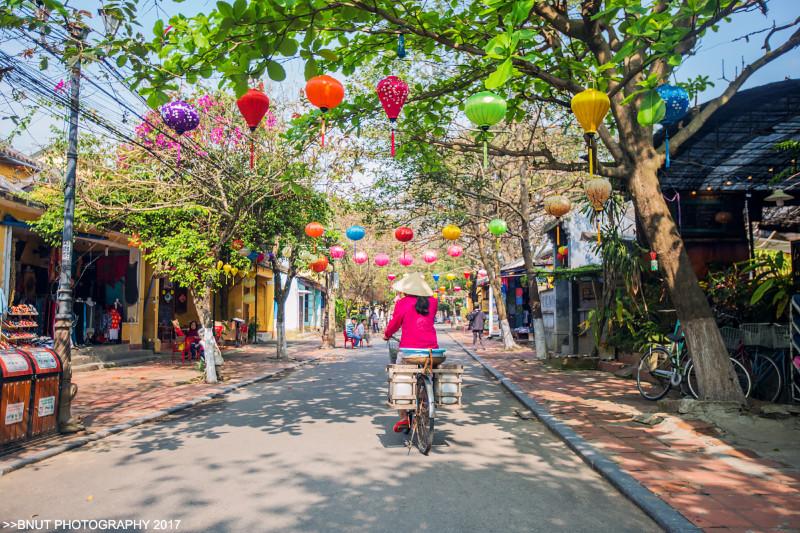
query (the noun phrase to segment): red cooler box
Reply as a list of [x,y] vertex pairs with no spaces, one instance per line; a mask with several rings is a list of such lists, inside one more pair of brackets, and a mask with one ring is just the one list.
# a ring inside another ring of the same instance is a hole
[[47,348],[35,347],[27,347],[23,350],[29,357],[34,368],[33,379],[33,393],[30,411],[30,428],[29,437],[32,438],[56,432],[58,428],[57,420],[60,386],[62,371],[60,360],[54,351]]
[[13,349],[2,349],[0,353],[0,446],[26,438],[28,428],[29,408],[33,375],[33,368],[29,359],[24,355]]

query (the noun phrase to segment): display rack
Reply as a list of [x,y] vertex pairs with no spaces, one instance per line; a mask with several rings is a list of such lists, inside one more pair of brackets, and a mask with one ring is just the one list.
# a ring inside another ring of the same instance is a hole
[[38,337],[37,331],[39,326],[38,321],[39,315],[34,306],[22,304],[21,305],[11,306],[4,316],[2,324],[2,329],[6,340],[14,344],[27,344]]
[[795,358],[800,357],[800,294],[796,294],[792,296],[790,308],[790,328],[789,332],[790,342],[790,371],[791,379],[790,379],[792,399],[795,402],[800,402],[800,370],[795,363]]

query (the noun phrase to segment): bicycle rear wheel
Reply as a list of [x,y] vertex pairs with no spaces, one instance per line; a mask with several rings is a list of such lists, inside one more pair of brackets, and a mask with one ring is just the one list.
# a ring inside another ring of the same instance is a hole
[[[752,389],[752,381],[749,373],[742,363],[735,359],[729,358],[745,397],[749,397]],[[694,364],[693,361],[688,364],[686,371],[686,379],[689,390],[691,394],[694,398],[699,398],[699,388]]]
[[760,354],[750,355],[748,371],[749,370],[752,382],[751,397],[758,400],[770,402],[775,402],[781,394],[782,384],[782,379],[780,369],[774,360],[768,356]]
[[415,438],[417,447],[422,454],[427,455],[432,447],[434,432],[434,415],[435,415],[433,386],[429,377],[424,375],[419,375],[417,382],[417,406],[414,417],[415,429]]
[[661,346],[653,346],[641,357],[637,370],[637,387],[641,395],[646,399],[655,401],[665,396],[669,391],[671,387],[671,377],[676,370],[673,366],[669,351],[665,348]]

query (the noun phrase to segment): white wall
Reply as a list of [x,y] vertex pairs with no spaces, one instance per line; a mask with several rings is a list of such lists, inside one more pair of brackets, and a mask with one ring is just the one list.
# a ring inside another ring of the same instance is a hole
[[[570,269],[590,265],[601,265],[601,259],[598,254],[594,252],[596,241],[597,228],[590,218],[586,216],[578,210],[574,210],[563,219],[562,227],[571,237],[568,245],[569,263]],[[636,239],[635,216],[632,203],[628,202],[625,207],[626,211],[620,222],[622,238]],[[582,238],[583,233],[587,233],[587,238]],[[601,226],[604,219],[601,218]]]

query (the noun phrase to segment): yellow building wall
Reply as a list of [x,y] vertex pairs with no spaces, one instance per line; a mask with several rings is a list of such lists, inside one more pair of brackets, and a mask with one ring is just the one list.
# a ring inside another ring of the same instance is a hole
[[23,166],[12,165],[7,162],[0,162],[0,174],[13,182],[29,178],[33,172],[31,168]]

